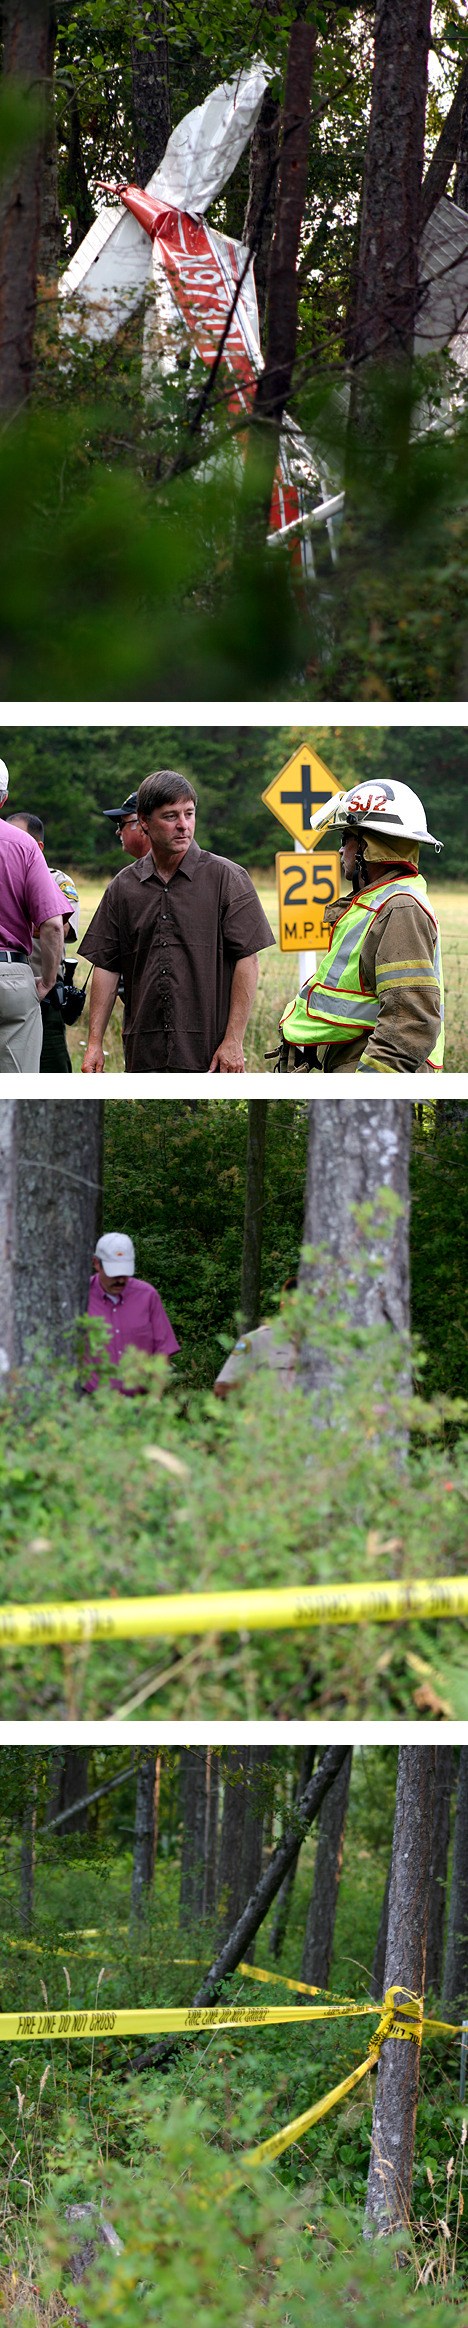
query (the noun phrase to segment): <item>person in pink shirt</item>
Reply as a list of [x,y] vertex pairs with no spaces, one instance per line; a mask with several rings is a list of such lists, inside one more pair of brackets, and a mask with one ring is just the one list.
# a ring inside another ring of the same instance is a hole
[[[63,942],[63,898],[50,873],[35,839],[24,831],[0,819],[0,1073],[38,1073],[42,1043],[42,1021],[40,1003],[54,986],[61,958]],[[38,932],[40,955],[40,975],[36,981],[31,964],[34,929]],[[9,779],[5,763],[0,761],[0,808],[7,798]]]
[[[105,1322],[108,1329],[107,1355],[116,1370],[125,1351],[130,1348],[140,1350],[150,1355],[173,1356],[180,1347],[158,1292],[151,1284],[135,1277],[135,1256],[132,1240],[125,1233],[109,1232],[101,1237],[96,1245],[88,1302],[88,1314]],[[93,1391],[97,1388],[99,1376],[97,1368],[86,1383],[86,1391]]]

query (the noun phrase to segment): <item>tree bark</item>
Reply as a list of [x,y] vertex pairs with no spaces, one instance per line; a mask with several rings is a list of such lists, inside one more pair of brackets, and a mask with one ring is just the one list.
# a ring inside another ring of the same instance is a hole
[[30,103],[32,132],[25,140],[19,159],[6,179],[0,195],[0,409],[8,414],[22,407],[30,394],[37,297],[37,277],[46,114],[45,96],[47,88],[50,45],[50,0],[6,0],[4,25],[3,77],[6,88],[10,83],[12,94],[21,89]]
[[373,1961],[370,1988],[370,1995],[377,2001],[381,2001],[383,1996],[386,1953],[387,1949],[389,1904],[391,1873],[391,1862],[387,1874]]
[[446,1955],[443,1985],[443,2005],[445,2011],[453,2011],[458,2019],[466,2016],[468,2000],[468,1747],[464,1746],[460,1751],[454,1837],[452,1877]]
[[[465,137],[463,126],[468,96],[468,61],[463,68],[451,105],[445,119],[423,182],[421,197],[420,224],[420,234],[424,230],[437,204],[444,194],[451,171],[459,153],[464,151]],[[457,179],[455,189],[455,198],[462,208],[467,207],[458,188],[458,161],[457,163]],[[466,192],[466,176],[464,182]]]
[[[427,1928],[429,1905],[435,1765],[435,1748],[401,1747],[399,1755],[384,1988],[399,1985],[420,1997],[424,1994]],[[420,2043],[387,2038],[383,2045],[378,2067],[365,2221],[365,2236],[381,2235],[407,2226],[409,2215],[420,2063]]]
[[148,1749],[143,1753],[138,1765],[136,1795],[134,1849],[132,1876],[130,1922],[133,1929],[141,1927],[148,1904],[154,1876],[155,1848],[155,1803],[156,1753],[154,1749]]
[[300,1979],[324,1989],[328,1986],[332,1955],[335,1921],[342,1866],[344,1840],[352,1762],[351,1747],[334,1783],[323,1800],[320,1814],[313,1886],[308,1911]]
[[306,195],[310,136],[311,94],[317,35],[315,26],[299,17],[290,28],[280,162],[278,176],[275,221],[268,280],[268,327],[264,369],[258,377],[248,438],[244,477],[244,503],[248,524],[264,534],[268,526],[283,414],[291,385],[296,349],[299,284],[297,265]]
[[72,90],[65,134],[66,142],[66,157],[64,173],[64,195],[70,222],[70,235],[69,256],[75,253],[93,221],[94,207],[88,183],[83,151],[80,114],[76,91]]
[[220,1764],[219,1753],[216,1748],[206,1747],[206,1808],[204,1862],[203,1917],[207,1918],[212,1915],[215,1908],[217,1889],[219,1794]]
[[46,283],[57,278],[63,248],[62,226],[58,192],[58,155],[56,118],[54,106],[54,74],[57,33],[57,18],[55,10],[51,6],[49,16],[47,64],[47,119],[43,154],[38,259],[38,273]]
[[[215,2003],[223,1982],[238,1966],[264,1920],[297,1853],[301,1843],[318,1813],[325,1794],[334,1781],[348,1752],[347,1746],[329,1746],[325,1751],[317,1771],[312,1775],[288,1826],[255,1890],[195,1994],[192,2002],[195,2007]],[[177,2043],[170,2039],[151,2047],[132,2061],[131,2074],[151,2062],[164,2063],[177,2049]]]
[[[271,1766],[268,1762],[268,1749],[253,1745],[248,1748],[242,1848],[241,1893],[241,1906],[252,1895],[261,1876],[264,1822],[267,1792],[271,1782]],[[247,1951],[248,1960],[253,1961],[254,1953],[254,1942],[252,1941]]]
[[375,56],[370,123],[365,165],[357,295],[354,358],[359,367],[367,358],[400,360],[411,356],[418,295],[418,258],[428,60],[431,22],[431,0],[413,0],[410,9],[406,0],[377,0],[375,27]]
[[166,0],[153,0],[153,4],[145,13],[145,29],[148,37],[143,47],[134,36],[131,42],[132,79],[135,140],[135,174],[137,183],[144,186],[162,160],[171,131],[171,117],[169,87],[169,59],[167,35],[167,15]]
[[[295,1856],[278,1894],[276,1913],[271,1930],[269,1948],[274,1960],[279,1960],[284,1945],[289,1917],[300,1849],[299,1844]],[[295,1793],[295,1806],[299,1801],[312,1774],[317,1749],[313,1747],[306,1747],[302,1755],[298,1781]]]
[[183,1829],[179,1907],[179,1926],[181,1930],[193,1932],[203,1913],[206,1807],[206,1768],[207,1750],[204,1745],[182,1749],[181,1773]]
[[[390,1324],[401,1338],[409,1330],[409,1165],[411,1138],[411,1101],[346,1101],[329,1100],[310,1105],[303,1244],[319,1248],[312,1266],[302,1258],[298,1281],[322,1295],[326,1315],[335,1309],[355,1317],[362,1328]],[[381,1189],[389,1189],[399,1198],[402,1209],[388,1234],[381,1241],[372,1233],[371,1247],[364,1245],[362,1228],[355,1216],[355,1209],[364,1203],[377,1206]],[[334,1362],[317,1324],[317,1343],[302,1350],[301,1369],[306,1388],[313,1390],[331,1377]],[[373,1273],[377,1249],[380,1267]],[[326,1192],[326,1217],[324,1213],[324,1188]]]
[[0,1160],[3,1174],[0,1201],[0,1244],[3,1265],[0,1274],[0,1339],[10,1364],[20,1364],[34,1347],[66,1354],[70,1329],[77,1314],[85,1310],[101,1189],[103,1102],[76,1102],[73,1107],[59,1101],[0,1100]]
[[248,1104],[248,1122],[241,1290],[241,1309],[243,1325],[248,1329],[255,1329],[260,1321],[260,1310],[266,1131],[268,1100],[251,1100]]
[[436,1747],[435,1786],[429,1911],[426,1956],[426,1990],[431,1989],[440,1997],[442,1983],[444,1931],[450,1825],[451,1796],[454,1780],[454,1760],[452,1747]]
[[89,1749],[75,1746],[64,1748],[60,1778],[60,1792],[58,1810],[66,1815],[66,1833],[86,1833],[88,1826],[88,1783]]
[[461,209],[468,211],[468,62],[464,69],[464,81],[463,100],[461,110],[456,162],[456,170],[454,192],[454,199]]
[[35,1863],[37,1807],[37,1778],[33,1769],[28,1781],[26,1801],[23,1815],[20,1863],[20,1929],[26,1936],[30,1934],[33,1920]]
[[250,1748],[245,1746],[227,1748],[224,1765],[224,1792],[218,1875],[219,1928],[222,1938],[227,1937],[238,1918],[245,1900],[243,1889],[242,1865],[246,1795]]
[[267,305],[268,283],[275,215],[277,170],[279,157],[281,110],[277,100],[268,88],[264,96],[260,113],[251,141],[249,171],[249,192],[243,230],[244,244],[255,248],[254,269],[258,308],[261,345],[263,341]]

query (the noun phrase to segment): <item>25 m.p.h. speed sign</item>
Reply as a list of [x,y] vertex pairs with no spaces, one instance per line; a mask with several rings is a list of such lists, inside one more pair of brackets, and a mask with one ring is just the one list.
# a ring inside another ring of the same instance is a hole
[[279,925],[279,943],[282,951],[302,952],[312,948],[327,950],[330,932],[323,921],[324,907],[340,894],[340,860],[338,852],[317,855],[294,851],[277,853],[276,860]]

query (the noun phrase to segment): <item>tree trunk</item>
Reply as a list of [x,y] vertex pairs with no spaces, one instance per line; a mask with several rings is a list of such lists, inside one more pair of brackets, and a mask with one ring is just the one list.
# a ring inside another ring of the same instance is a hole
[[[248,1748],[248,1753],[242,1846],[241,1905],[252,1895],[261,1876],[264,1821],[267,1794],[271,1785],[271,1755],[268,1762],[268,1749],[254,1745]],[[253,1961],[254,1953],[254,1941],[247,1950],[248,1960]]]
[[463,100],[460,112],[460,120],[457,152],[454,194],[455,201],[463,210],[468,211],[468,62],[461,77],[464,83],[463,94]]
[[[302,1259],[298,1280],[323,1298],[325,1316],[345,1311],[365,1328],[388,1324],[403,1338],[409,1330],[409,1169],[412,1111],[410,1101],[351,1101],[328,1100],[309,1107],[309,1130],[304,1219],[304,1245],[320,1247],[312,1266]],[[402,1208],[389,1233],[387,1229],[381,1240],[372,1232],[371,1246],[364,1247],[362,1226],[356,1218],[356,1206],[377,1205],[382,1188],[397,1196]],[[302,1354],[301,1369],[306,1387],[311,1390],[330,1379],[335,1361],[324,1341],[322,1325],[317,1321],[317,1346],[307,1346]],[[377,1245],[380,1265],[374,1275]]]
[[133,106],[135,137],[135,179],[143,188],[162,160],[171,131],[166,0],[154,0],[145,14],[145,30],[148,37],[144,46],[139,45],[137,37],[133,37],[131,43]]
[[[457,174],[455,188],[455,199],[463,209],[466,205],[458,188],[459,167],[463,168],[461,160],[465,144],[464,119],[468,95],[468,61],[463,68],[451,105],[445,119],[423,182],[421,197],[420,232],[423,232],[435,207],[444,194],[453,165],[457,159]],[[466,191],[466,176],[464,182]]]
[[241,1309],[243,1325],[248,1329],[255,1329],[260,1321],[261,1276],[264,1197],[265,1152],[268,1100],[251,1100],[248,1104],[248,1122],[241,1290]]
[[[192,2001],[196,2007],[215,2003],[223,1982],[238,1966],[264,1920],[290,1867],[297,1857],[298,1850],[320,1808],[324,1796],[334,1781],[349,1750],[344,1745],[328,1747],[324,1753],[317,1771],[312,1775],[288,1826],[253,1894],[196,1992]],[[132,2073],[152,2062],[163,2062],[177,2050],[177,2043],[169,2039],[151,2047],[132,2061]]]
[[161,1749],[156,1752],[153,1800],[153,1872],[158,1849],[159,1833],[160,1798],[162,1763]]
[[206,1747],[206,1812],[204,1862],[203,1916],[207,1918],[213,1914],[215,1907],[217,1890],[218,1837],[219,1792],[220,1766],[219,1753],[216,1748]]
[[[298,1862],[300,1845],[278,1894],[276,1912],[271,1929],[269,1948],[274,1959],[278,1960],[282,1952],[286,1935]],[[303,1750],[294,1801],[296,1807],[312,1774],[317,1748],[308,1747]]]
[[90,1266],[93,1254],[101,1186],[103,1102],[76,1102],[72,1107],[64,1101],[0,1100],[0,1161],[1,1165],[0,1238],[3,1265],[0,1274],[0,1339],[10,1364],[21,1364],[30,1350],[40,1348],[66,1354],[69,1331],[77,1314],[86,1308]]
[[35,1862],[37,1804],[37,1777],[33,1769],[28,1783],[26,1800],[23,1817],[20,1862],[20,1930],[27,1936],[31,1933],[33,1918]]
[[86,1833],[88,1826],[88,1783],[89,1749],[75,1746],[64,1748],[60,1781],[60,1795],[58,1810],[67,1814],[65,1826],[66,1834],[75,1833]]
[[446,1956],[443,1985],[443,2010],[460,2019],[466,2016],[468,2001],[468,1747],[464,1746],[460,1751],[454,1837],[452,1876]]
[[431,0],[396,0],[377,0],[375,27],[375,56],[370,123],[364,175],[354,355],[358,367],[367,358],[401,360],[411,356],[418,295],[418,258],[428,60],[431,20]]
[[0,1248],[1,1258],[0,1281],[0,1358],[3,1371],[14,1362],[16,1355],[15,1320],[16,1169],[15,1136],[17,1109],[11,1101],[0,1101]]
[[386,1953],[387,1949],[389,1904],[391,1873],[391,1862],[387,1874],[373,1961],[370,1988],[370,1995],[377,2001],[381,2001],[383,1997]]
[[69,217],[71,234],[69,256],[74,254],[93,222],[94,208],[87,177],[83,151],[81,123],[77,95],[74,89],[71,95],[65,135],[66,143],[66,157],[63,183],[65,200]]
[[47,126],[43,152],[39,247],[38,252],[38,274],[47,283],[57,277],[63,250],[63,237],[58,192],[58,154],[56,116],[54,106],[54,72],[57,35],[57,19],[55,10],[51,7],[49,18],[47,68]]
[[227,1748],[224,1765],[224,1793],[218,1875],[219,1927],[222,1938],[227,1937],[238,1918],[245,1900],[243,1889],[242,1866],[246,1793],[250,1749],[246,1746]]
[[268,330],[264,369],[257,380],[244,472],[244,503],[249,529],[253,526],[264,535],[267,530],[278,454],[280,428],[292,379],[296,350],[299,283],[297,264],[306,197],[310,133],[311,93],[317,35],[315,26],[299,18],[291,25],[287,65],[281,153],[278,177],[275,222],[268,281]]
[[[425,1984],[426,1941],[429,1905],[435,1765],[435,1748],[402,1747],[399,1754],[384,1989],[397,1985],[422,1998]],[[387,2038],[383,2045],[378,2068],[366,2208],[365,2235],[384,2234],[406,2226],[409,2218],[420,2062],[420,2043]]]
[[300,1978],[305,1982],[324,1989],[328,1986],[332,1954],[337,1901],[342,1868],[343,1850],[352,1761],[351,1747],[332,1787],[324,1798],[320,1814],[313,1886],[308,1912]]
[[179,1928],[193,1932],[203,1913],[206,1806],[206,1772],[207,1750],[206,1745],[181,1749],[181,1780],[183,1827],[179,1911]]
[[142,1753],[137,1772],[134,1845],[132,1877],[130,1921],[133,1928],[140,1927],[149,1902],[154,1873],[155,1847],[155,1803],[156,1753],[154,1749],[148,1749]]
[[26,135],[19,159],[7,176],[0,195],[0,410],[10,414],[25,404],[31,386],[37,294],[37,270],[41,214],[41,202],[49,56],[50,28],[49,0],[6,0],[4,23],[3,77],[6,89],[10,83],[12,98],[19,90],[27,98],[31,119],[31,132]]
[[263,339],[267,305],[268,282],[275,214],[277,170],[279,155],[281,111],[277,100],[267,88],[250,146],[249,192],[243,231],[244,244],[255,247],[254,269],[258,306],[261,344]]
[[444,1931],[450,1825],[451,1796],[454,1780],[454,1760],[452,1747],[436,1747],[435,1785],[430,1894],[426,1955],[426,1990],[431,1989],[440,1997],[442,1983]]

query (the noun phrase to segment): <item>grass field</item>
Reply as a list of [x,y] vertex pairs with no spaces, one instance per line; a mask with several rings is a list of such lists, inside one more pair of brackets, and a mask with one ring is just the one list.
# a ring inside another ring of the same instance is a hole
[[[468,976],[468,891],[464,886],[447,885],[430,891],[441,925],[446,994],[446,1036],[445,1069],[450,1073],[467,1071],[468,1066],[468,1044],[464,1020],[464,991]],[[245,1043],[246,1068],[251,1073],[273,1071],[273,1062],[264,1056],[277,1048],[279,1018],[287,1002],[298,989],[298,957],[294,954],[282,956],[276,945],[260,957],[260,974],[255,1005]],[[117,1004],[105,1038],[106,1069],[115,1074],[124,1071],[121,1036],[121,1006]],[[75,874],[80,895],[81,913],[80,932],[83,937],[99,902],[102,887],[96,882]],[[274,875],[253,875],[259,897],[276,936],[278,923]],[[88,1012],[87,1006],[83,1018],[69,1034],[68,1041],[75,1073],[81,1069],[87,1034]],[[87,968],[84,963],[77,972],[79,985]]]

